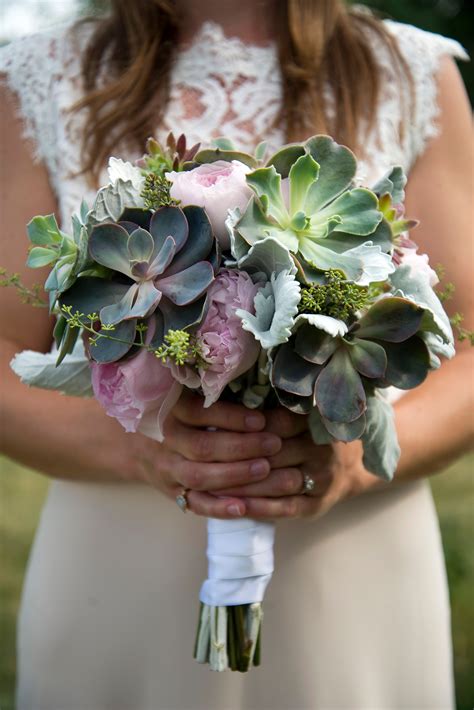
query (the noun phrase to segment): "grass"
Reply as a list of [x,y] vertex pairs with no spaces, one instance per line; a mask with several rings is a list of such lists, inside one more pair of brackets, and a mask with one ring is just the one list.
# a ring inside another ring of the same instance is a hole
[[[471,599],[474,582],[474,547],[472,543],[474,528],[474,454],[460,460],[445,473],[433,479],[433,491],[440,519],[447,564],[451,598],[458,710],[471,710],[474,696],[474,676],[471,671],[474,654],[474,606]],[[4,710],[13,710],[13,701],[15,670],[15,621],[19,603],[22,580],[31,543],[47,488],[47,480],[5,459],[0,459],[0,546],[1,563],[0,572],[0,660],[0,707]]]

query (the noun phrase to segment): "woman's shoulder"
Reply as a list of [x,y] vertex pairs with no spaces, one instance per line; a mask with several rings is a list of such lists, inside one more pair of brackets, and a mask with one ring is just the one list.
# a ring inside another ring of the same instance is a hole
[[[408,70],[408,76],[394,59],[394,55],[389,45],[380,34],[371,32],[371,44],[380,67],[382,79],[381,84],[380,109],[378,118],[380,132],[385,132],[384,142],[391,142],[401,153],[400,161],[407,172],[422,153],[430,139],[438,134],[439,105],[438,98],[438,81],[441,62],[444,57],[450,57],[461,60],[469,59],[467,52],[457,40],[404,23],[392,20],[383,20],[382,25],[392,38]],[[405,125],[401,143],[395,140],[393,127],[400,122]]]

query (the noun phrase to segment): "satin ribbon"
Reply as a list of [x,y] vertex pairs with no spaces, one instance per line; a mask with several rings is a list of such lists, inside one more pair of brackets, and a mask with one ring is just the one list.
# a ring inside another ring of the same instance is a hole
[[208,559],[208,578],[201,587],[200,600],[209,606],[229,606],[259,602],[263,601],[266,588],[271,578],[274,567],[273,549],[275,532],[274,523],[258,522],[250,519],[232,520],[208,519],[207,527],[208,535],[207,555]]

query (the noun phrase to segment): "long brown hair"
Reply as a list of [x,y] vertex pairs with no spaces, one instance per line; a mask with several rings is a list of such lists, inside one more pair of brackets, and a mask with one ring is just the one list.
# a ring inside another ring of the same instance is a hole
[[[278,52],[282,78],[283,98],[278,121],[284,126],[288,140],[298,140],[316,132],[330,133],[339,141],[357,150],[362,144],[361,125],[367,135],[373,126],[381,82],[380,69],[373,52],[371,38],[376,37],[389,51],[400,81],[411,83],[410,71],[399,50],[393,37],[373,14],[346,6],[343,0],[276,0]],[[111,13],[98,20],[83,57],[84,98],[73,108],[88,110],[84,134],[83,169],[96,180],[102,166],[118,144],[124,142],[140,148],[159,125],[169,98],[170,75],[179,34],[179,19],[174,0],[111,0]],[[330,113],[324,86],[329,86],[336,110]],[[107,81],[100,79],[106,67]]]

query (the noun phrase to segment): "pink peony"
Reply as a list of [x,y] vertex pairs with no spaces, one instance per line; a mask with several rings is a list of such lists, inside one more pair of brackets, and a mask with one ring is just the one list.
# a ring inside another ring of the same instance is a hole
[[252,193],[246,182],[245,176],[250,170],[246,165],[236,160],[229,162],[220,160],[209,164],[205,164],[188,171],[166,173],[167,179],[173,183],[170,191],[171,197],[181,200],[182,206],[197,205],[205,209],[211,223],[215,235],[224,250],[229,249],[230,244],[229,237],[225,224],[229,209],[239,208],[242,212],[246,207]]
[[254,298],[261,284],[254,284],[246,272],[222,269],[208,291],[209,310],[197,333],[204,358],[208,364],[206,368],[200,368],[201,384],[205,400],[204,406],[207,407],[216,401],[227,384],[248,370],[255,362],[258,356],[260,346],[251,333],[244,331],[235,312],[240,308],[254,314]]
[[418,254],[415,248],[400,247],[398,250],[401,265],[408,265],[413,273],[415,275],[423,274],[427,279],[431,287],[436,286],[439,282],[437,274],[429,265],[429,258],[427,254]]
[[143,348],[136,356],[120,362],[104,364],[92,362],[92,383],[94,394],[109,416],[115,417],[128,432],[140,431],[160,441],[164,440],[162,430],[165,418],[180,396],[182,387],[174,378],[170,370],[151,352]]

